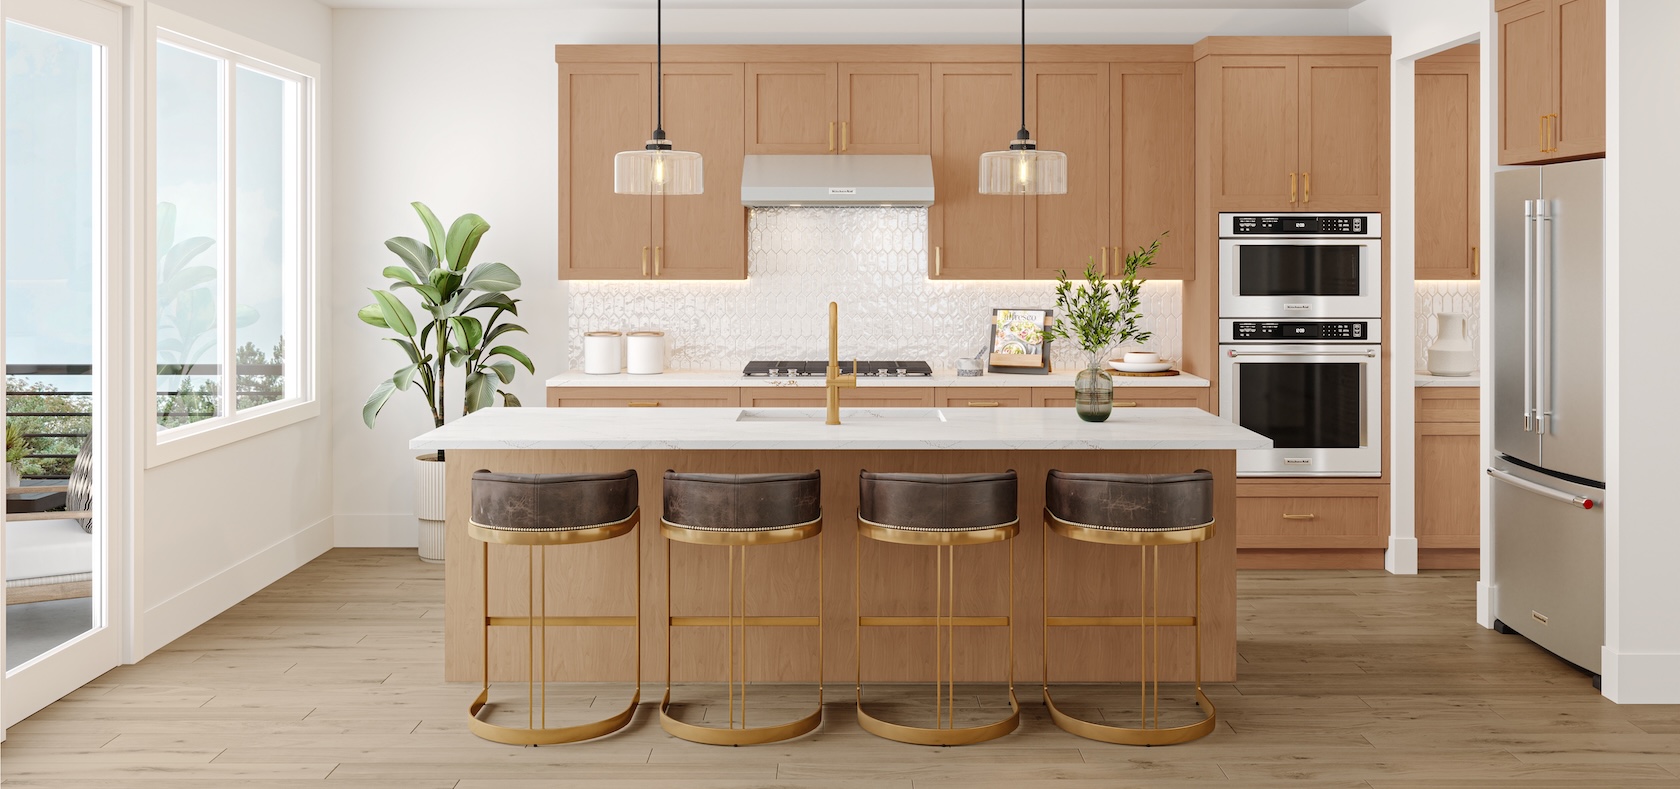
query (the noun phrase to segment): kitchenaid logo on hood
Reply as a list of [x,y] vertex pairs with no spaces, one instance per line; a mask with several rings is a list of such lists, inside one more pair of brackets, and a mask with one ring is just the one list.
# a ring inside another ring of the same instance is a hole
[[853,187],[829,187],[826,193],[832,196],[848,196],[857,194],[857,188]]

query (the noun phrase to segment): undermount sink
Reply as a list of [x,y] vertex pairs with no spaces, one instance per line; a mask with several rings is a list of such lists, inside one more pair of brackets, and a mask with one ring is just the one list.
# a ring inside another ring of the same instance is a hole
[[[840,409],[841,424],[876,422],[890,423],[907,422],[947,422],[942,410],[934,408],[888,408],[884,409]],[[768,409],[742,409],[737,416],[737,422],[821,423],[826,421],[826,412],[822,409],[798,408],[772,408]]]

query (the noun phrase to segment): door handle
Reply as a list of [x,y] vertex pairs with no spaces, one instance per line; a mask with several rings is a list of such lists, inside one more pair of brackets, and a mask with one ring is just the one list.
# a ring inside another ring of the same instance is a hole
[[655,246],[653,257],[653,276],[657,277],[661,276],[662,255],[662,246]]
[[828,130],[828,152],[835,152],[835,130],[836,122],[831,120]]
[[1294,172],[1289,173],[1290,183],[1290,197],[1289,201],[1292,205],[1297,202],[1297,174]]
[[1138,403],[1134,401],[1117,401],[1112,403],[1113,407],[1132,408],[1138,407]]
[[937,277],[942,275],[942,255],[940,246],[935,246],[935,276]]
[[1378,354],[1376,350],[1354,351],[1248,351],[1230,350],[1226,352],[1230,358],[1249,356],[1291,357],[1305,356],[1341,356],[1375,358]]
[[643,246],[642,249],[641,261],[642,267],[642,277],[649,277],[649,246]]
[[1536,432],[1544,434],[1550,414],[1551,332],[1551,279],[1553,275],[1550,235],[1551,219],[1549,199],[1536,200],[1536,228],[1535,287],[1536,311],[1535,326],[1536,366],[1535,392]]
[[1574,506],[1589,510],[1602,505],[1602,500],[1596,501],[1590,498],[1577,496],[1570,493],[1526,480],[1496,469],[1488,468],[1486,472],[1488,476],[1503,483]]
[[841,137],[840,152],[844,153],[848,150],[849,144],[849,122],[843,121],[840,123]]
[[1103,246],[1101,253],[1101,258],[1102,270],[1105,276],[1108,276],[1112,274],[1109,262],[1109,247]]
[[1479,279],[1479,251],[1478,247],[1473,245],[1470,249],[1471,257],[1471,271],[1473,279]]
[[660,406],[659,401],[631,401],[627,403],[627,407],[635,408],[640,407],[656,407]]
[[967,407],[974,407],[989,408],[1000,407],[1000,402],[996,401],[967,401]]
[[1560,122],[1560,118],[1559,114],[1554,113],[1548,116],[1550,118],[1549,131],[1549,152],[1556,152],[1558,149],[1558,143]]
[[1538,119],[1539,123],[1538,132],[1539,137],[1538,148],[1539,152],[1546,152],[1548,148],[1547,141],[1547,115],[1542,114]]
[[1525,200],[1524,204],[1523,313],[1523,341],[1524,345],[1523,366],[1524,432],[1533,432],[1534,400],[1534,297],[1535,213],[1534,200]]
[[1302,176],[1303,186],[1303,198],[1302,203],[1305,204],[1310,203],[1310,172],[1303,172]]
[[1313,520],[1316,518],[1316,514],[1286,514],[1281,515],[1284,520]]

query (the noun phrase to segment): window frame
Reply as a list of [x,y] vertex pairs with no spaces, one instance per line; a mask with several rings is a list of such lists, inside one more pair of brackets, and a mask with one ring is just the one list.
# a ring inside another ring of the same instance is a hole
[[[152,468],[320,416],[318,335],[319,313],[318,269],[322,250],[317,218],[320,172],[318,111],[320,67],[311,61],[154,5],[147,10],[146,64],[145,183],[142,193],[144,242],[143,290],[145,344],[139,377],[147,404],[146,468]],[[223,261],[219,279],[218,370],[220,414],[196,422],[160,429],[156,415],[158,322],[157,195],[157,52],[160,45],[174,46],[221,61],[219,136],[223,142],[219,245]],[[237,166],[237,73],[243,69],[296,84],[297,177],[295,207],[297,220],[295,269],[285,285],[292,302],[283,319],[283,337],[286,343],[288,397],[250,408],[238,409],[236,357],[238,330],[235,320],[238,269],[236,228]]]

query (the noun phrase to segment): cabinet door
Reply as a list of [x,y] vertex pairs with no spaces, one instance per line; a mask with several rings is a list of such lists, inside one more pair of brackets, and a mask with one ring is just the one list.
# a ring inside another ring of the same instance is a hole
[[[842,408],[932,407],[934,403],[933,389],[925,387],[899,387],[869,386],[865,384],[859,387],[839,390]],[[821,408],[826,406],[826,392],[821,385],[789,387],[743,387],[740,391],[740,406],[750,408],[794,407],[805,408]]]
[[1110,272],[1118,276],[1125,254],[1149,243],[1166,231],[1153,266],[1145,270],[1145,279],[1193,279],[1194,271],[1195,84],[1191,64],[1114,63],[1109,82],[1109,137],[1112,154],[1109,173],[1109,240],[1116,248],[1109,253]]
[[1605,107],[1606,79],[1606,25],[1604,0],[1553,0],[1554,51],[1556,58],[1552,73],[1555,85],[1554,122],[1550,158],[1577,158],[1604,155],[1606,150]]
[[661,197],[655,200],[653,279],[744,279],[746,275],[746,213],[741,203],[741,171],[743,159],[743,68],[741,64],[702,64],[668,64],[665,68],[665,127],[676,148],[698,152],[703,156],[704,190],[700,195]]
[[844,154],[927,154],[930,150],[931,107],[930,66],[926,63],[843,63],[838,65],[838,118],[840,126],[838,152]]
[[1297,210],[1322,211],[1382,211],[1386,209],[1389,138],[1389,58],[1385,56],[1300,57],[1300,148],[1301,192]]
[[984,408],[1007,407],[1030,407],[1032,403],[1032,390],[1024,387],[946,387],[934,389],[934,406],[942,408]]
[[1544,117],[1553,112],[1553,26],[1550,0],[1528,0],[1497,11],[1499,37],[1498,41],[1499,163],[1505,165],[1531,163],[1549,158]]
[[1416,121],[1415,134],[1415,279],[1476,279],[1479,274],[1479,67],[1475,61],[1431,62],[1427,59],[1416,63],[1415,90]]
[[1211,104],[1213,131],[1208,151],[1211,174],[1212,206],[1215,210],[1294,211],[1299,198],[1298,125],[1300,120],[1298,58],[1293,56],[1225,56],[1205,58],[1209,90],[1214,91]]
[[1087,264],[1108,260],[1104,248],[1109,242],[1110,188],[1109,69],[1107,64],[1078,63],[1074,64],[1028,64],[1028,124],[1041,149],[1064,152],[1068,158],[1067,194],[1027,198],[1025,277],[1051,279],[1064,269],[1072,280],[1079,280]]
[[659,407],[674,408],[697,407],[734,407],[740,404],[740,389],[733,387],[602,387],[565,386],[548,388],[548,406],[553,407],[617,408],[632,407]]
[[1336,485],[1308,482],[1277,482],[1255,480],[1239,482],[1237,492],[1237,544],[1239,549],[1355,549],[1378,550],[1388,547],[1388,525],[1387,486],[1378,484]]
[[[1196,408],[1208,410],[1208,389],[1196,387],[1148,387],[1116,386],[1114,394],[1114,408]],[[1074,404],[1074,393],[1072,387],[1034,387],[1032,404],[1036,407],[1071,408]]]
[[651,255],[651,197],[644,196],[614,194],[614,157],[617,152],[640,147],[653,129],[651,110],[651,64],[642,63],[616,64],[589,63],[559,65],[559,279],[629,279],[646,277],[650,272],[645,262]]
[[746,91],[745,104],[746,122],[745,154],[829,154],[837,151],[837,90],[836,63],[747,63],[745,67]]
[[1012,64],[933,64],[932,69],[932,151],[936,200],[929,210],[929,271],[933,279],[1022,279],[1024,272],[1024,197],[981,195],[978,191],[979,157],[983,152],[1005,148],[1019,127],[1019,67]]
[[1420,423],[1416,427],[1416,534],[1420,549],[1474,549],[1480,546],[1480,480],[1481,476],[1478,425],[1471,423]]

